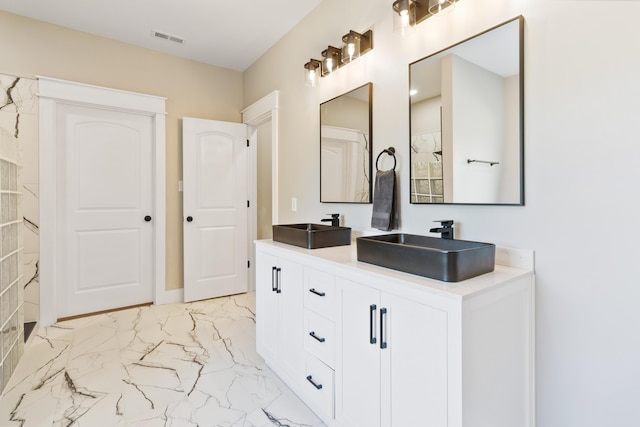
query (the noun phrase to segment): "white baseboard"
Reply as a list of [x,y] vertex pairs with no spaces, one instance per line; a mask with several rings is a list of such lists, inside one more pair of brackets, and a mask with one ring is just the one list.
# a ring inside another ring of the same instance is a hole
[[156,295],[155,302],[156,305],[160,305],[173,303],[177,303],[184,302],[184,289],[180,288],[182,289],[165,290]]

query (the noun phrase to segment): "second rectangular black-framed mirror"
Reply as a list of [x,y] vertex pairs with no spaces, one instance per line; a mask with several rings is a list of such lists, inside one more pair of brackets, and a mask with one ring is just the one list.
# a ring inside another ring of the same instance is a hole
[[524,66],[523,40],[524,18],[520,16],[409,65],[410,95],[410,202],[416,204],[469,204],[524,205]]

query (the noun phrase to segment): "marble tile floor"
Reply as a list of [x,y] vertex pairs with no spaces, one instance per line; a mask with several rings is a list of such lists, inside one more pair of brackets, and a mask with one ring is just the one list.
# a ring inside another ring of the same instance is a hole
[[200,427],[219,426],[247,427],[252,426],[325,426],[267,366],[255,350],[255,293],[239,295],[191,303],[142,307],[61,322],[53,326],[39,329],[25,349],[25,353],[0,399],[0,426],[44,427],[55,426],[109,427],[132,426]]

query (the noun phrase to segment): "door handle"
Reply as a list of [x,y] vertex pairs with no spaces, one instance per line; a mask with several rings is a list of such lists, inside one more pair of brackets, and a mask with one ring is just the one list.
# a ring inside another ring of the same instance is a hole
[[375,312],[377,308],[376,304],[372,304],[371,306],[370,304],[370,344],[376,344],[377,341],[375,336],[374,335]]
[[386,336],[385,332],[386,332],[385,324],[387,312],[387,308],[381,308],[380,311],[380,348],[383,349],[387,348]]
[[191,216],[187,216],[186,220],[187,222],[191,222],[193,221],[193,217]]
[[152,218],[152,217],[148,215],[144,217],[145,222],[150,222]]
[[279,267],[277,267],[276,272],[276,282],[277,284],[276,289],[276,293],[281,293],[281,268]]
[[272,268],[272,291],[277,291],[277,272],[277,268],[278,267],[274,266]]

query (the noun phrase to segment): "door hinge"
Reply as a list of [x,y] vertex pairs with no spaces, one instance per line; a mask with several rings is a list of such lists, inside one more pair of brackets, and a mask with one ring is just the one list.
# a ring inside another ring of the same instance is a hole
[[250,206],[250,202],[251,201],[247,200],[247,208],[251,207]]
[[248,148],[250,145],[250,140],[248,139],[246,140],[247,146]]
[[247,268],[250,268],[250,260],[248,260],[247,263]]

